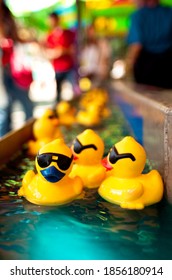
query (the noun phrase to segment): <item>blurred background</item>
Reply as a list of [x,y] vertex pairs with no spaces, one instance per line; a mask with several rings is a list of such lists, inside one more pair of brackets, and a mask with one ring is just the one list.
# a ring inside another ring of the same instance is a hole
[[[75,52],[78,84],[74,91],[69,82],[64,82],[62,90],[62,100],[69,100],[73,99],[84,91],[89,89],[92,81],[90,77],[94,76],[96,83],[106,82],[109,79],[119,79],[123,77],[125,73],[123,61],[126,51],[126,37],[129,25],[130,16],[136,8],[133,0],[41,0],[6,0],[4,1],[14,16],[21,36],[28,42],[25,54],[32,68],[33,80],[30,86],[29,96],[34,104],[34,117],[40,116],[45,107],[52,105],[56,98],[56,94],[55,73],[51,64],[40,51],[39,47],[37,43],[43,40],[48,31],[47,17],[52,11],[59,14],[61,27],[65,29],[70,29],[76,33]],[[91,48],[90,59],[93,63],[90,63],[88,54],[85,50],[85,45],[89,40],[89,36],[95,37],[99,42],[98,48],[102,50],[102,63],[97,71],[97,65],[95,60],[95,49]],[[24,111],[20,108],[20,104],[16,103],[13,109],[12,124],[14,129],[20,127],[24,121]],[[172,0],[162,0],[161,2],[165,4],[172,5]],[[87,29],[91,26],[94,28],[94,34]]]

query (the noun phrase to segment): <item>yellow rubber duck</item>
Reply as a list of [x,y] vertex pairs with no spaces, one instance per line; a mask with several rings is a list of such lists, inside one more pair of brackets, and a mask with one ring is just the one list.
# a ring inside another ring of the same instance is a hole
[[108,100],[109,102],[108,92],[103,89],[99,88],[95,88],[91,90],[82,95],[81,99],[79,103],[79,105],[81,108],[85,108],[85,109],[91,104],[89,103],[98,102],[100,104],[107,104]]
[[76,117],[75,119],[76,110],[69,102],[65,101],[60,101],[57,105],[56,107],[57,113],[59,119],[60,125],[63,125],[67,127],[71,127],[75,122],[76,124]]
[[19,189],[18,194],[19,196],[23,196],[29,201],[34,204],[51,206],[56,205],[66,204],[79,197],[82,192],[83,186],[82,180],[78,177],[73,178],[73,179],[68,176],[72,168],[73,162],[73,157],[71,149],[64,143],[63,139],[57,139],[47,144],[42,148],[41,148],[35,160],[36,169],[38,173],[36,174],[30,169],[25,175],[22,182],[22,187]]
[[71,177],[79,176],[82,180],[85,187],[90,188],[96,188],[100,186],[100,184],[104,179],[106,174],[106,170],[101,163],[102,158],[104,151],[104,143],[97,133],[90,129],[86,129],[80,134],[75,139],[71,148],[74,156],[74,163],[70,176]]
[[106,179],[102,182],[98,191],[101,197],[110,202],[119,205],[123,208],[134,209],[142,209],[146,206],[151,205],[158,202],[162,199],[163,195],[163,182],[161,177],[157,170],[153,170],[146,174],[142,174],[146,161],[146,153],[144,149],[134,138],[130,136],[126,136],[125,138],[113,146],[107,156],[108,168],[112,170],[107,172]]
[[76,118],[77,123],[86,127],[91,127],[95,126],[100,125],[102,119],[101,117],[100,110],[97,110],[97,107],[94,106],[94,104],[90,104],[90,106],[86,108],[88,109],[81,110],[77,113]]
[[106,118],[110,116],[111,112],[107,105],[108,100],[108,96],[107,92],[101,89],[99,89],[95,88],[83,95],[79,103],[80,109],[77,114],[76,117],[77,123],[78,123],[84,126],[89,127],[96,126],[101,124],[102,119]]
[[30,140],[28,143],[28,154],[31,155],[35,156],[38,153],[39,149],[43,147],[43,146],[57,138],[63,138],[63,136],[60,130],[59,125],[59,120],[54,110],[50,109],[46,109],[43,114],[39,119],[37,119],[33,125],[33,135],[35,139],[36,140]]

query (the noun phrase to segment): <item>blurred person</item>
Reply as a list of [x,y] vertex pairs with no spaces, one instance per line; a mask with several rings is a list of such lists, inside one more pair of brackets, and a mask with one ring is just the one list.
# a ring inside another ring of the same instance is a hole
[[1,63],[2,59],[2,51],[0,47],[0,137],[3,136],[6,132],[8,125],[9,121],[8,116],[8,98],[3,82],[2,71],[2,67]]
[[[33,105],[28,95],[29,88],[32,78],[29,70],[28,72],[26,68],[24,73],[19,71],[21,69],[21,65],[16,64],[14,48],[19,43],[23,43],[18,36],[18,32],[14,18],[12,14],[6,5],[3,0],[0,4],[0,38],[1,60],[1,78],[3,86],[5,92],[6,104],[5,108],[0,102],[0,138],[12,129],[11,124],[11,115],[13,107],[15,101],[19,101],[23,108],[25,115],[26,120],[32,117],[33,109]],[[29,75],[29,80],[27,79]]]
[[105,37],[100,37],[99,39],[96,35],[94,24],[91,24],[91,25],[87,27],[86,34],[85,42],[81,51],[80,62],[81,66],[80,68],[80,72],[82,76],[86,76],[92,80],[97,80],[97,82],[99,82],[107,78],[110,70],[110,65],[111,49],[110,45],[108,41]]
[[172,8],[167,6],[162,6],[159,2],[159,0],[135,0],[138,9],[135,11],[131,17],[131,26],[130,26],[127,40],[129,45],[127,54],[126,59],[126,69],[127,73],[132,73],[136,82],[141,84],[145,84],[158,87],[165,88],[172,88],[172,76],[171,72],[172,62]]
[[93,79],[97,76],[98,72],[98,66],[100,55],[98,43],[95,33],[94,25],[91,25],[87,27],[86,31],[85,40],[82,47],[81,51],[80,60],[80,75],[82,76],[86,76],[91,79]]
[[103,80],[107,79],[109,76],[110,70],[112,65],[111,64],[112,53],[112,49],[110,44],[107,38],[103,37],[102,37],[98,40],[99,54],[100,52],[99,59],[98,76]]
[[76,76],[75,67],[74,49],[75,37],[75,33],[70,30],[66,29],[62,29],[60,26],[60,19],[57,13],[53,12],[48,15],[48,22],[50,29],[50,30],[44,43],[46,57],[51,61],[54,68],[57,87],[57,101],[58,103],[61,99],[62,82],[65,80],[69,81],[72,85],[74,88]]

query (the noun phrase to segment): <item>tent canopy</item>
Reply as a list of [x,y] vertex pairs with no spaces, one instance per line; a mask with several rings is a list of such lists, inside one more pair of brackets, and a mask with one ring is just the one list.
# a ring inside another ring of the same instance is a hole
[[[46,14],[54,10],[60,13],[62,21],[61,21],[63,26],[69,28],[73,27],[77,27],[78,23],[77,21],[78,17],[78,7],[80,7],[81,21],[83,26],[88,24],[94,21],[96,26],[97,32],[102,34],[113,35],[119,33],[125,33],[128,28],[128,21],[130,14],[136,9],[132,0],[70,0],[6,0],[6,2],[9,7],[14,15],[18,17],[29,27],[34,27],[34,26],[38,29],[46,30]],[[172,5],[172,0],[161,0],[160,2],[168,5]]]

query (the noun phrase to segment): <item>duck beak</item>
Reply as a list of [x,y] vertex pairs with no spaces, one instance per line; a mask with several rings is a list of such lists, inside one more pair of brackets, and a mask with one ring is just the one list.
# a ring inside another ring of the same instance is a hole
[[101,163],[106,169],[106,171],[109,171],[113,169],[113,168],[109,163],[107,159],[107,157],[106,157],[102,159]]
[[60,122],[59,123],[59,119],[54,119],[52,122],[54,126],[58,126]]
[[66,174],[57,169],[53,166],[51,166],[47,168],[40,171],[42,175],[45,179],[47,181],[53,183],[55,183],[61,180],[65,175]]
[[73,155],[73,159],[75,162],[78,158],[74,153],[73,148],[72,150],[72,146],[70,149],[71,149]]
[[79,158],[75,155],[73,155],[74,162],[75,161]]

